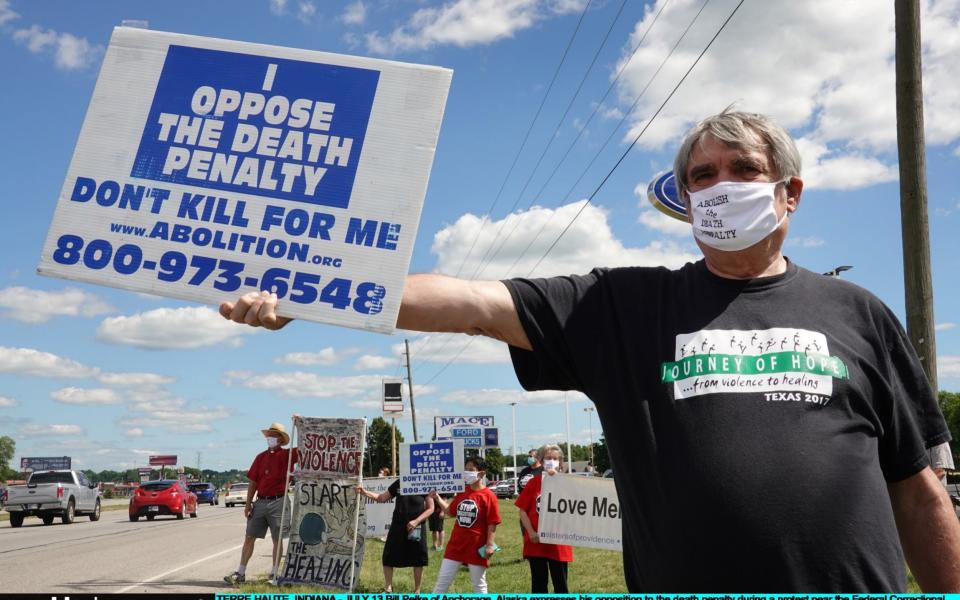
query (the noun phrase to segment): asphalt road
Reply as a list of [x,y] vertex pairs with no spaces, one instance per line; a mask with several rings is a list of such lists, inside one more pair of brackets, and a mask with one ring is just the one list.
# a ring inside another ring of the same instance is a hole
[[[44,526],[38,518],[28,518],[21,528],[11,528],[8,521],[0,523],[0,588],[6,593],[28,592],[59,593],[141,593],[215,592],[229,588],[221,578],[237,568],[245,524],[241,507],[228,508],[221,506],[200,505],[197,519],[159,516],[153,521],[130,522],[126,510],[104,511],[99,522],[91,522],[88,517],[79,517],[73,525],[63,525],[58,518],[53,525]],[[271,545],[269,534],[265,540],[258,540],[247,571],[248,579],[269,574]]]

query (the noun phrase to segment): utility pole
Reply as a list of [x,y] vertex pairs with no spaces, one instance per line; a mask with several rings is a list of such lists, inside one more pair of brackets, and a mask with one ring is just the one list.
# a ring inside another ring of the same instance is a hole
[[895,10],[895,43],[897,132],[899,167],[901,218],[907,335],[917,353],[935,394],[938,390],[933,309],[933,291],[930,258],[926,178],[921,59],[920,0],[897,0],[893,3]]
[[516,408],[517,402],[512,402],[510,403],[512,410],[512,428],[511,453],[513,457],[513,476],[512,480],[513,494],[517,494],[518,486],[517,456],[516,437]]
[[410,401],[412,425],[413,429],[414,442],[418,442],[417,425],[414,401],[414,396],[412,380],[410,358],[409,342],[406,338],[405,340],[407,377]]
[[201,468],[201,452],[197,451],[197,473],[198,481],[202,481],[203,480]]
[[398,476],[397,472],[396,457],[396,429],[395,418],[391,416],[391,476]]
[[590,465],[595,468],[594,459],[594,447],[592,435],[592,414],[595,410],[593,406],[582,409],[588,414],[588,424],[590,435]]

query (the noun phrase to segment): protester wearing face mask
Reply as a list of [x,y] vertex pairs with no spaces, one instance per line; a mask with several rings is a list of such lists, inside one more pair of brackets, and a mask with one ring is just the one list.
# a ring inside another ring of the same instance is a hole
[[487,593],[486,570],[489,565],[489,559],[498,549],[495,540],[496,527],[501,522],[497,497],[484,483],[486,464],[481,457],[469,457],[465,463],[464,479],[465,489],[448,503],[434,491],[429,496],[454,518],[453,529],[444,554],[433,593],[442,594],[447,591],[461,565],[467,564],[469,571],[474,593]]
[[[892,309],[853,283],[803,269],[781,253],[804,192],[799,151],[789,133],[765,115],[725,110],[698,123],[681,143],[672,169],[703,259],[674,269],[653,266],[598,268],[584,275],[498,281],[461,280],[431,273],[407,277],[396,327],[407,330],[479,334],[507,342],[519,381],[526,390],[579,390],[591,398],[601,422],[620,502],[626,587],[631,592],[903,592],[906,588],[905,561],[924,592],[960,591],[960,527],[947,493],[929,466],[926,450],[950,440],[949,431],[916,353]],[[220,307],[225,318],[276,329],[289,321],[276,316],[276,300],[250,294]],[[805,225],[811,231],[832,215],[830,203],[843,200],[824,197]]]
[[544,476],[552,476],[559,472],[563,458],[562,450],[556,445],[546,445],[538,451],[543,467],[541,474],[531,479],[515,502],[520,511],[520,517],[523,533],[523,557],[528,561],[531,573],[531,594],[548,593],[548,574],[553,583],[553,594],[565,594],[569,592],[567,583],[568,563],[573,562],[573,550],[571,546],[565,545],[541,543],[538,532],[542,480]]
[[[223,578],[232,585],[238,585],[246,581],[246,567],[253,553],[255,540],[264,538],[269,527],[273,542],[272,565],[278,565],[278,559],[283,553],[281,534],[281,517],[283,510],[288,465],[292,469],[297,460],[297,450],[282,448],[291,441],[283,425],[275,422],[268,428],[261,431],[265,439],[267,449],[257,455],[247,473],[249,484],[244,510],[244,514],[247,519],[245,536],[239,565],[236,571]],[[270,580],[277,578],[275,572],[271,571]]]
[[518,493],[522,491],[527,483],[532,478],[540,474],[542,467],[537,449],[531,449],[528,453],[527,464],[520,472],[517,478]]

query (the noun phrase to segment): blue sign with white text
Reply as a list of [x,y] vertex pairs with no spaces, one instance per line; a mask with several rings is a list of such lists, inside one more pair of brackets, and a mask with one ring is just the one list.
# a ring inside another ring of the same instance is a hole
[[130,176],[340,208],[348,208],[378,82],[380,71],[359,68],[173,45],[168,51]]

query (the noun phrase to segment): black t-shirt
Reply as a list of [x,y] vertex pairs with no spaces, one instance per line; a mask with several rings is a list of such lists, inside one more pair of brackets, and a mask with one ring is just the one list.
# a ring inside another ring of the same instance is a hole
[[534,352],[510,348],[518,378],[526,390],[581,390],[595,402],[608,447],[622,509],[625,576],[630,592],[897,592],[905,589],[905,567],[885,482],[911,477],[928,464],[924,447],[949,439],[949,433],[918,360],[895,317],[876,297],[848,282],[811,273],[790,263],[783,275],[746,281],[717,278],[701,261],[674,271],[663,268],[595,269],[590,275],[505,281]]

